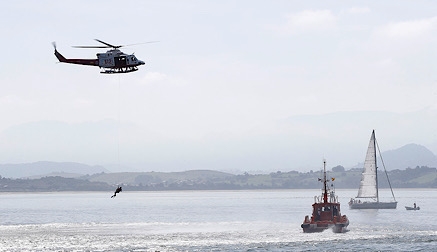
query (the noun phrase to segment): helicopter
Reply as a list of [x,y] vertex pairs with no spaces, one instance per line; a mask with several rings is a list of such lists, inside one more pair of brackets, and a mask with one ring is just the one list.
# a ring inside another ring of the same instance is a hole
[[[120,73],[126,73],[133,72],[138,70],[138,66],[146,64],[145,62],[137,59],[134,54],[126,54],[118,49],[125,46],[137,45],[136,44],[124,45],[119,45],[115,46],[111,44],[105,42],[98,39],[94,39],[97,41],[105,45],[103,46],[72,46],[78,48],[112,48],[105,53],[97,53],[97,59],[69,59],[65,58],[62,54],[57,51],[56,44],[55,42],[52,43],[55,50],[54,54],[60,62],[74,64],[97,66],[103,69],[101,73],[109,74]],[[147,43],[153,43],[158,41],[144,42]]]

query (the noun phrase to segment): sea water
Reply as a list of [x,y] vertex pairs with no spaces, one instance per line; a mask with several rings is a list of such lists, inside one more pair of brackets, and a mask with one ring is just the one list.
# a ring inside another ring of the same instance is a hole
[[[337,190],[341,206],[342,214],[346,214],[350,221],[349,232],[338,234],[328,230],[321,233],[303,233],[300,226],[306,215],[310,215],[315,196],[321,194],[321,190],[264,190],[234,191],[188,191],[134,192],[124,191],[111,199],[112,192],[67,192],[45,193],[0,193],[0,251],[437,251],[437,227],[435,207],[437,206],[437,189],[394,189],[398,205],[396,210],[348,210],[347,201],[356,195],[357,190]],[[420,211],[407,211],[404,206],[412,206],[414,202],[421,207]],[[379,193],[388,200],[391,194],[388,189]]]

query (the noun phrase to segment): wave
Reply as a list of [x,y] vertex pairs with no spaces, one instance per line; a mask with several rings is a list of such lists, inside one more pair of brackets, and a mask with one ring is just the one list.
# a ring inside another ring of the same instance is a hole
[[0,225],[1,238],[0,236],[1,251],[196,251],[212,250],[227,251],[324,251],[349,251],[353,249],[360,250],[407,251],[416,250],[430,251],[434,249],[437,244],[437,233],[432,231],[387,232],[381,231],[370,232],[357,230],[343,234],[335,234],[328,231],[318,234],[310,234],[302,233],[300,229],[283,224],[263,222],[257,223],[233,222],[201,222],[197,223],[183,222],[179,223],[156,222],[152,223],[59,223],[15,225]]

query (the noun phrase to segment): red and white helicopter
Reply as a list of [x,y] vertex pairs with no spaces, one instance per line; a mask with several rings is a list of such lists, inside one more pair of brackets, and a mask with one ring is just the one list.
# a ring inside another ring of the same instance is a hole
[[[116,73],[127,73],[136,71],[139,69],[136,67],[146,64],[142,61],[137,59],[134,54],[129,55],[122,52],[118,49],[124,46],[131,46],[129,45],[121,45],[115,46],[100,40],[96,39],[95,40],[105,45],[106,46],[72,46],[78,48],[113,48],[104,53],[97,53],[97,59],[68,59],[61,55],[57,50],[55,42],[52,43],[54,47],[55,51],[55,55],[60,62],[74,64],[87,65],[94,66],[98,66],[103,69],[101,73],[111,74]],[[158,41],[144,42],[147,43],[153,43]],[[136,45],[135,43],[130,45]]]

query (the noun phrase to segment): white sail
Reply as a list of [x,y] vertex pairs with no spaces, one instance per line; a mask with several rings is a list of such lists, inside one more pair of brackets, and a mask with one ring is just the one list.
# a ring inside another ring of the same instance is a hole
[[377,185],[377,175],[376,158],[375,137],[375,133],[373,130],[371,137],[366,155],[364,164],[364,168],[361,179],[360,186],[358,193],[358,198],[378,198]]

